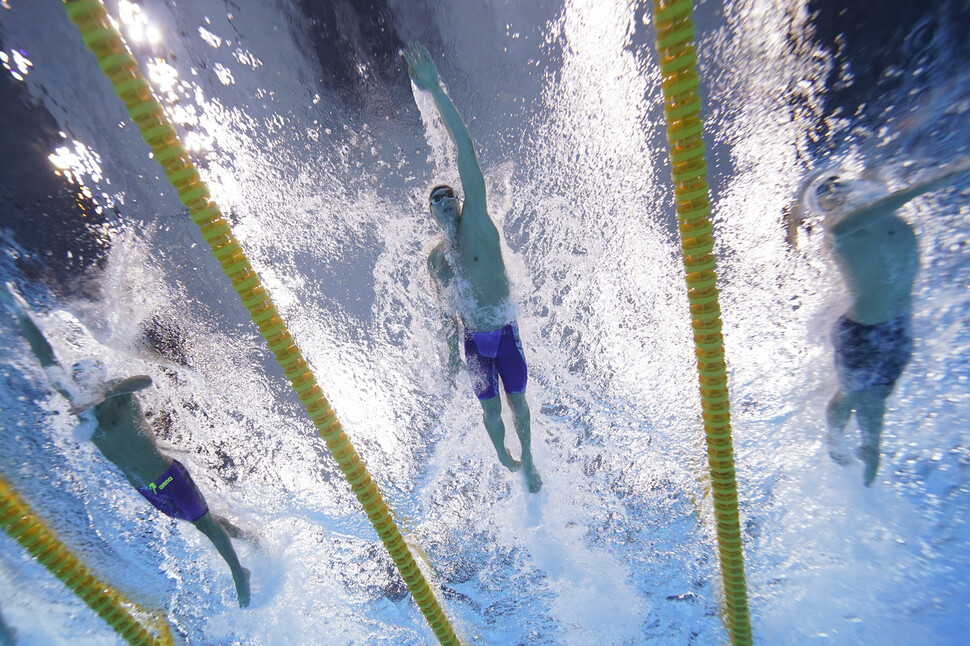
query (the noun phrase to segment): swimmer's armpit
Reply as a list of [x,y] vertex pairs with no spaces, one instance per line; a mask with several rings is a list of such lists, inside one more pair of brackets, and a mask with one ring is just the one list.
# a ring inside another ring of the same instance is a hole
[[79,403],[72,405],[69,409],[69,413],[77,416],[103,402],[105,398],[103,397],[99,397],[92,400]]

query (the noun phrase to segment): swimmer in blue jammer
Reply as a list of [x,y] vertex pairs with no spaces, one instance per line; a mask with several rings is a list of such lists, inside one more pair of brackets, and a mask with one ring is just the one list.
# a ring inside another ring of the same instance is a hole
[[[443,317],[449,350],[449,374],[453,379],[460,365],[459,334],[461,329],[466,360],[475,393],[483,409],[484,425],[497,452],[500,463],[512,471],[523,469],[531,492],[539,492],[542,482],[533,462],[531,447],[530,412],[526,399],[527,369],[516,321],[512,318],[509,281],[501,251],[500,235],[487,211],[485,181],[467,128],[454,105],[441,86],[435,65],[424,45],[413,43],[402,53],[408,64],[410,77],[419,89],[430,92],[447,130],[457,148],[457,165],[464,195],[464,205],[460,204],[454,189],[447,185],[434,186],[428,198],[432,217],[445,234],[445,239],[432,250],[427,261],[438,302],[445,310],[444,293],[455,293],[453,305],[457,312],[447,311]],[[514,460],[505,445],[505,432],[498,389],[500,378],[513,414],[514,425],[521,445],[521,462]]]
[[91,439],[103,456],[117,466],[136,490],[165,515],[190,522],[210,540],[229,566],[235,585],[240,608],[250,604],[250,571],[241,566],[229,536],[241,537],[241,531],[223,518],[211,513],[203,496],[182,464],[159,451],[135,393],[153,385],[150,377],[141,375],[120,379],[106,379],[104,364],[95,360],[83,360],[73,366],[71,376],[67,376],[57,361],[52,347],[29,315],[27,303],[17,294],[0,283],[0,301],[15,314],[24,336],[55,389],[72,404],[71,413],[80,416],[92,413],[97,425]]
[[875,172],[856,179],[849,179],[836,172],[824,172],[808,185],[799,216],[789,220],[789,241],[794,242],[798,221],[814,213],[821,216],[827,244],[833,254],[851,298],[851,306],[835,323],[832,333],[839,390],[828,405],[826,415],[828,429],[826,438],[830,456],[839,464],[850,465],[851,459],[842,447],[843,432],[854,411],[861,434],[861,442],[857,454],[864,464],[863,481],[868,488],[875,479],[880,463],[880,443],[886,400],[911,357],[913,342],[910,329],[912,289],[918,266],[918,248],[914,230],[897,211],[910,200],[943,186],[970,168],[970,160],[962,158],[950,165],[937,169],[907,187],[892,192]]

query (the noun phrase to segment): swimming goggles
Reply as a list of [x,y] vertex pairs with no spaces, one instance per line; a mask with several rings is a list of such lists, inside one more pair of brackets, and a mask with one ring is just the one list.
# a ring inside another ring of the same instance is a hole
[[836,193],[841,191],[844,187],[844,185],[838,177],[833,176],[828,178],[820,185],[816,188],[816,196],[820,198],[825,197],[829,197]]
[[446,198],[450,198],[455,199],[455,193],[450,189],[446,189],[433,195],[430,200],[430,205],[436,205],[440,204],[442,200]]

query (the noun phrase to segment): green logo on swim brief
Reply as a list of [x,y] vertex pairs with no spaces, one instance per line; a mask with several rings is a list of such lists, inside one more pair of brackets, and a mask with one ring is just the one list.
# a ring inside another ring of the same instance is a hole
[[148,486],[151,490],[153,494],[157,495],[158,490],[164,489],[174,478],[170,476],[159,485],[157,487],[155,483],[150,483]]

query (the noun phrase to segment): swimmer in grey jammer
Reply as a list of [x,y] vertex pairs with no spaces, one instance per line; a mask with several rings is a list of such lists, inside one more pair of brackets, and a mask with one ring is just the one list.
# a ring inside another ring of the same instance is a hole
[[168,516],[189,521],[209,539],[230,567],[240,607],[248,607],[250,600],[250,571],[242,567],[232,546],[229,533],[239,537],[240,531],[225,519],[210,513],[206,501],[183,465],[161,453],[155,443],[135,393],[152,385],[151,377],[142,375],[121,379],[105,380],[104,365],[97,361],[87,360],[76,363],[72,370],[72,382],[69,386],[58,376],[62,373],[51,346],[28,314],[28,306],[18,294],[0,284],[0,301],[16,315],[24,336],[41,365],[52,380],[53,387],[72,404],[71,412],[80,415],[91,409],[98,424],[91,439],[102,455],[117,466],[132,485],[154,506]]
[[850,457],[840,448],[843,432],[854,410],[862,437],[858,455],[864,464],[863,483],[870,487],[878,471],[885,402],[911,356],[913,342],[910,329],[912,287],[918,267],[918,250],[915,231],[897,212],[906,202],[940,187],[970,168],[970,160],[963,158],[902,189],[890,191],[884,181],[870,175],[857,179],[848,179],[836,172],[823,172],[807,187],[799,216],[789,221],[789,240],[794,242],[798,221],[814,211],[821,216],[828,246],[833,254],[851,297],[851,306],[837,321],[832,331],[839,390],[827,407],[827,441],[831,458],[842,465],[850,465]]
[[[531,493],[539,492],[542,483],[533,463],[531,448],[530,413],[526,399],[527,369],[516,322],[511,317],[509,281],[501,252],[500,235],[487,211],[485,182],[467,128],[454,105],[441,86],[435,65],[423,45],[413,42],[404,52],[411,78],[419,89],[430,92],[447,129],[457,148],[457,163],[465,200],[461,206],[452,186],[440,185],[432,189],[429,198],[430,213],[445,235],[445,239],[433,249],[428,258],[428,266],[438,301],[442,305],[442,295],[447,289],[457,293],[457,314],[448,311],[444,318],[449,351],[449,372],[454,377],[460,364],[458,333],[461,325],[466,358],[474,389],[483,409],[483,421],[502,465],[513,471],[523,468]],[[505,432],[498,389],[500,378],[513,414],[514,425],[522,447],[521,463],[512,458],[505,445]]]

